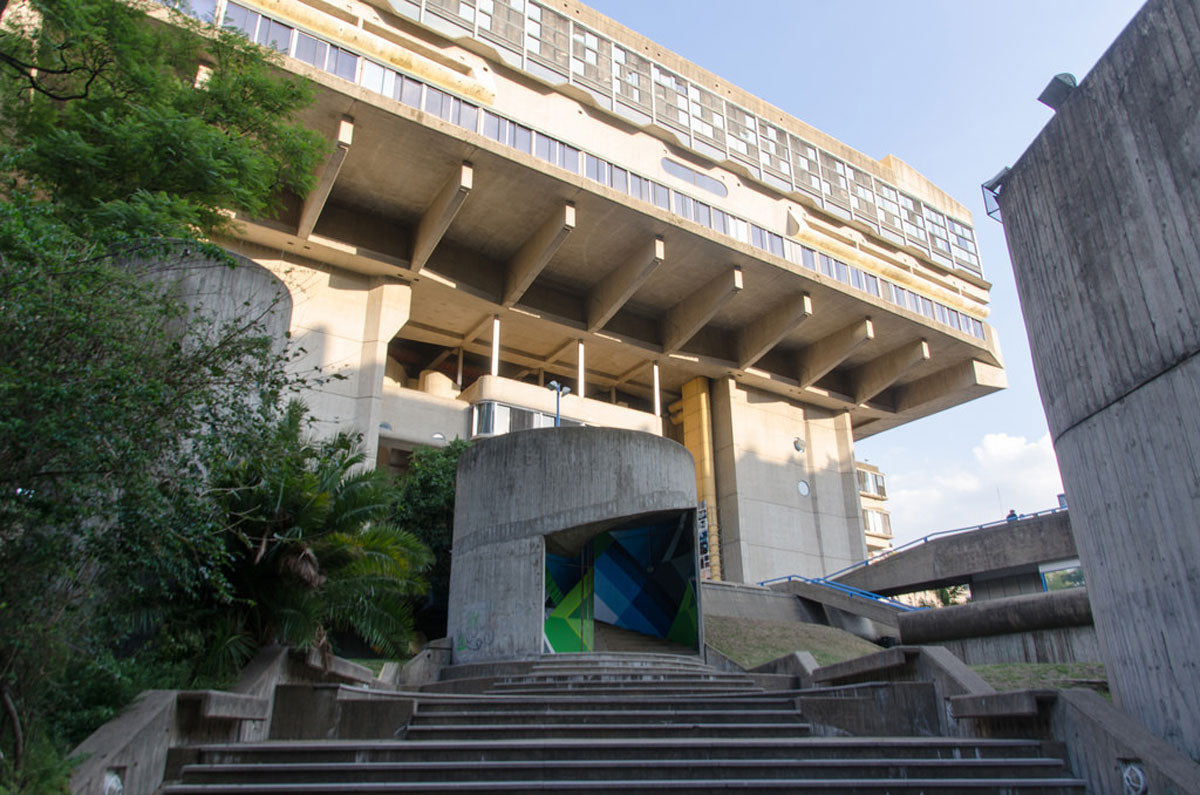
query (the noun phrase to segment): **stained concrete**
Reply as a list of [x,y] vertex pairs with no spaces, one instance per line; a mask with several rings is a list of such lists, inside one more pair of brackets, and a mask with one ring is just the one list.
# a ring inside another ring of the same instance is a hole
[[872,564],[849,571],[835,578],[841,583],[884,595],[900,594],[971,582],[981,578],[993,578],[1007,574],[1027,574],[1038,591],[1042,591],[1038,564],[1074,558],[1077,554],[1068,511],[1061,511],[932,539],[923,544],[893,553]]
[[519,431],[477,442],[459,458],[448,623],[455,663],[516,658],[539,654],[543,646],[545,587],[545,536],[564,530],[588,526],[592,535],[629,518],[669,511],[694,511],[696,500],[694,465],[690,454],[679,444],[651,434],[613,428],[567,427]]
[[1200,758],[1200,556],[1200,368],[1200,194],[1200,10],[1194,0],[1150,0],[1059,110],[1003,181],[1000,203],[1039,384],[1072,513],[1072,522],[1091,597],[1096,626],[1116,704],[1185,754]]

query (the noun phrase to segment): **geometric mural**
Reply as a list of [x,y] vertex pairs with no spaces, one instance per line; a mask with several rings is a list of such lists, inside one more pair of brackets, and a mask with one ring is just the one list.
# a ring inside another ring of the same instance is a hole
[[546,554],[546,601],[545,650],[559,652],[593,650],[594,620],[651,636],[664,638],[698,649],[698,605],[696,597],[695,526],[689,510],[678,516],[600,533],[584,546],[579,559]]
[[590,558],[590,548],[586,544],[582,553],[577,559],[547,553],[546,558],[546,612],[544,628],[544,643],[546,652],[576,652],[591,651],[594,646],[594,625],[592,617],[593,595],[593,571],[585,557]]

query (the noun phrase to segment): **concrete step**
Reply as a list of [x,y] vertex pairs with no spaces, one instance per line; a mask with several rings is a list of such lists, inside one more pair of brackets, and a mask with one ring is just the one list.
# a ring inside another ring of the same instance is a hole
[[795,698],[789,695],[781,696],[759,694],[739,695],[706,695],[699,697],[661,696],[657,697],[612,697],[604,699],[583,699],[572,696],[534,695],[527,696],[513,695],[506,696],[488,695],[440,700],[422,697],[417,706],[416,713],[422,715],[472,710],[494,713],[537,711],[542,712],[571,712],[576,714],[589,711],[656,711],[669,712],[679,710],[711,712],[769,710],[795,710]]
[[620,760],[716,760],[763,759],[767,760],[984,759],[1041,758],[1041,744],[1031,740],[980,740],[928,737],[814,737],[792,738],[762,737],[750,739],[712,738],[699,745],[690,739],[665,738],[569,739],[556,737],[542,740],[441,741],[345,740],[275,741],[202,745],[195,748],[198,760],[207,763],[294,763],[298,760],[314,763],[421,762],[475,763],[481,760],[544,763],[551,764],[573,760],[589,761]]
[[718,681],[751,682],[753,678],[746,674],[711,671],[671,671],[654,668],[633,669],[617,668],[606,668],[594,670],[550,671],[532,672],[501,677],[501,681],[541,682],[572,681],[663,681],[696,682]]
[[731,686],[720,683],[703,683],[699,685],[690,685],[679,683],[638,683],[625,686],[614,682],[579,682],[556,685],[522,685],[518,683],[497,683],[489,692],[497,694],[562,695],[572,694],[595,697],[606,696],[645,696],[668,695],[687,696],[693,694],[713,695],[722,694],[731,695],[745,693],[760,694],[764,692],[762,688],[751,686]]
[[594,725],[620,723],[692,723],[724,724],[749,723],[766,724],[802,722],[802,718],[795,708],[775,710],[749,710],[733,712],[724,711],[679,709],[671,710],[637,710],[633,709],[615,710],[513,710],[495,711],[488,709],[478,709],[427,713],[423,709],[413,716],[409,726],[466,726],[501,723],[518,725],[525,724],[563,724]]
[[806,737],[812,732],[808,723],[690,723],[682,722],[660,723],[643,722],[603,723],[532,723],[508,723],[460,725],[421,725],[409,726],[403,738],[415,741],[548,739],[577,737],[596,739],[666,738],[753,738],[769,736],[776,739],[790,737]]
[[1079,795],[1085,792],[1081,779],[828,779],[677,780],[649,781],[641,779],[594,781],[586,780],[531,780],[446,783],[442,782],[422,782],[257,784],[250,787],[242,784],[176,784],[161,788],[162,795],[246,795],[250,793],[274,794],[351,793],[531,792],[540,791],[569,792],[578,795],[594,793],[619,793],[635,795],[668,791],[694,793],[748,794],[766,791],[836,793],[850,795],[895,795],[900,792],[918,795],[959,795],[963,793],[1001,793],[1007,795]]
[[743,760],[670,760],[647,762],[576,760],[554,765],[524,762],[480,762],[467,768],[457,763],[410,763],[262,764],[187,765],[183,771],[183,783],[247,784],[262,783],[300,783],[326,781],[353,782],[421,782],[554,780],[603,781],[612,779],[660,781],[668,780],[741,779],[918,779],[957,778],[1050,779],[1064,776],[1062,763],[1057,760],[998,759],[992,760],[808,760],[788,761],[751,759]]

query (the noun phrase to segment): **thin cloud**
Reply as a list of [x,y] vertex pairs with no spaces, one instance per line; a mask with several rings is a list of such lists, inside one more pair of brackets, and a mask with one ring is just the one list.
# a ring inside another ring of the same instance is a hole
[[926,465],[907,470],[888,472],[889,506],[896,545],[932,532],[1002,520],[1009,509],[1027,513],[1054,507],[1063,488],[1049,434],[1035,440],[1003,433],[988,433],[972,449],[971,461],[945,461],[933,470]]

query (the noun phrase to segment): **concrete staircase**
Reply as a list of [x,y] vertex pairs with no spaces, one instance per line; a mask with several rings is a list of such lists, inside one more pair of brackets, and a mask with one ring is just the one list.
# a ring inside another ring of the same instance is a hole
[[689,656],[607,653],[557,656],[507,666],[500,677],[479,677],[482,667],[462,667],[460,680],[486,683],[486,692],[474,694],[421,694],[409,724],[397,727],[396,740],[311,740],[209,745],[197,748],[178,781],[164,786],[163,795],[237,793],[392,792],[396,793],[569,791],[573,793],[730,792],[787,791],[857,793],[1083,793],[1082,782],[1065,774],[1062,760],[1044,757],[1038,741],[911,737],[869,738],[816,736],[795,707],[795,692],[763,690],[749,675],[717,672]]

